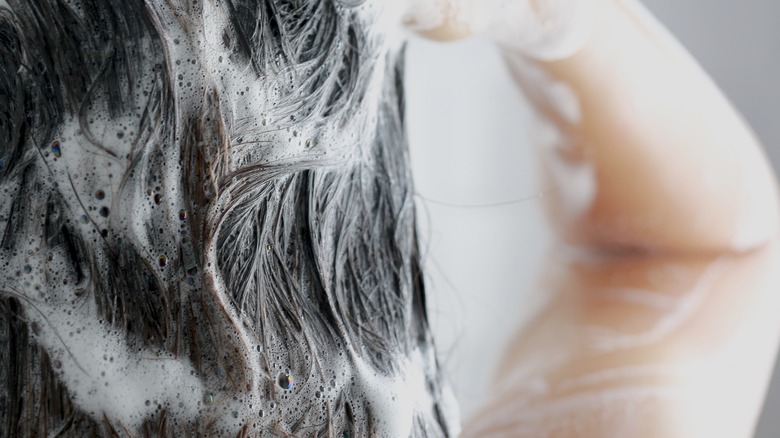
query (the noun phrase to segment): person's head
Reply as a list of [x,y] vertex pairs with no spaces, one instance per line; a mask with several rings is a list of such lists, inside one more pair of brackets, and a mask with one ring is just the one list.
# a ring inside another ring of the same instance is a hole
[[0,434],[11,436],[111,434],[154,436],[228,435],[255,436],[389,436],[410,428],[414,436],[448,435],[453,427],[428,331],[404,135],[401,47],[379,26],[380,4],[340,0],[10,0],[0,3],[0,287]]

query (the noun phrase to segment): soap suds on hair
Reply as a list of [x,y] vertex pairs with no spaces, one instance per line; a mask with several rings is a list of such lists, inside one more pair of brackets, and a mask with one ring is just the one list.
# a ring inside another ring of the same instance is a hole
[[[77,435],[122,433],[164,436],[306,435],[349,436],[451,436],[457,433],[457,408],[437,364],[426,315],[403,114],[402,7],[377,1],[317,0],[298,2],[229,0],[193,2],[120,0],[38,0],[0,3],[0,78],[0,118],[0,180],[0,258],[5,267],[0,278],[0,353],[11,369],[27,369],[26,377],[0,375],[10,408],[0,410],[0,429],[10,436],[38,436],[46,429]],[[21,69],[27,60],[41,58],[40,65]],[[50,409],[52,399],[61,400],[61,409]]]

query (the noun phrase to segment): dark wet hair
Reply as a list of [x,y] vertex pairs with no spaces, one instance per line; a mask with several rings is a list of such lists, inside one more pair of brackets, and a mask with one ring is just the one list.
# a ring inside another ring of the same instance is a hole
[[[0,436],[268,436],[375,436],[383,418],[352,384],[341,387],[325,401],[288,391],[293,376],[299,386],[321,387],[336,377],[328,366],[332,357],[365,364],[379,376],[396,376],[415,354],[433,403],[415,410],[412,436],[448,436],[451,432],[440,403],[442,386],[427,322],[403,115],[402,51],[385,51],[381,35],[372,35],[353,2],[333,0],[223,0],[213,2],[229,19],[220,37],[229,60],[273,88],[274,104],[261,121],[243,119],[214,77],[200,73],[199,60],[180,58],[171,47],[182,43],[172,28],[187,30],[185,17],[199,16],[205,0],[10,0],[0,8],[0,409]],[[106,414],[81,411],[61,377],[58,361],[39,341],[42,302],[50,304],[66,290],[73,295],[70,306],[93,306],[101,322],[123,337],[132,350],[155,349],[188,361],[207,392],[200,415],[190,421],[172,417],[165,402],[135,430]],[[67,141],[59,141],[64,123],[78,123],[80,137],[89,140],[93,153],[110,161],[117,188],[110,193],[89,185],[99,179],[91,174],[74,175],[52,161],[69,152]],[[262,418],[242,418],[238,432],[220,428],[221,401],[255,386],[277,411]],[[300,155],[278,156],[274,133],[306,125],[313,134]],[[345,130],[363,116],[360,131],[349,153],[332,157],[327,132]],[[122,154],[95,130],[101,117],[110,124],[122,119],[121,143],[130,151]],[[378,96],[366,96],[377,72],[383,78]],[[249,333],[258,345],[250,352],[241,335]],[[369,117],[360,112],[366,107],[374,108]]]

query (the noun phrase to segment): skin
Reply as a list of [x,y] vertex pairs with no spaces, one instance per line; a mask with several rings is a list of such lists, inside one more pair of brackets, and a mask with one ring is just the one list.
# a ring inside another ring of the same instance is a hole
[[[777,191],[771,169],[753,133],[699,66],[655,21],[620,0],[593,0],[592,31],[576,50],[559,59],[541,60],[503,40],[508,65],[540,115],[535,127],[553,128],[558,137],[539,136],[548,214],[558,239],[540,280],[552,301],[512,342],[494,379],[500,390],[489,404],[464,425],[464,437],[750,437],[768,384],[780,331],[780,299]],[[449,40],[483,32],[464,15],[447,9],[452,2],[439,2],[444,21],[419,31],[430,38]],[[581,189],[581,181],[559,170],[585,168],[591,171],[593,188],[583,208],[571,209],[572,194]],[[552,84],[564,87],[577,104],[575,117],[557,107],[560,99],[545,91]],[[456,4],[461,9],[479,7],[478,0]]]

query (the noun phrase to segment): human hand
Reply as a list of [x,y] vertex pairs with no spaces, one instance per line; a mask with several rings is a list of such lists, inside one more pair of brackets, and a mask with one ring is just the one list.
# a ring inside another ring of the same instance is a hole
[[[495,380],[497,389],[493,401],[466,425],[465,436],[565,437],[749,437],[768,381],[780,329],[774,309],[778,308],[778,208],[774,178],[754,136],[696,63],[637,5],[616,0],[594,1],[592,32],[571,52],[548,60],[510,42],[500,41],[513,74],[538,113],[533,127],[542,158],[545,200],[559,241],[544,274],[544,287],[552,297],[551,304],[515,339]],[[480,33],[458,16],[424,32],[431,37],[449,38]]]
[[411,6],[406,16],[407,26],[431,38],[442,40],[448,40],[472,36],[485,36],[499,44],[531,58],[546,60],[560,59],[572,54],[582,47],[591,31],[593,20],[593,0],[412,0]]

